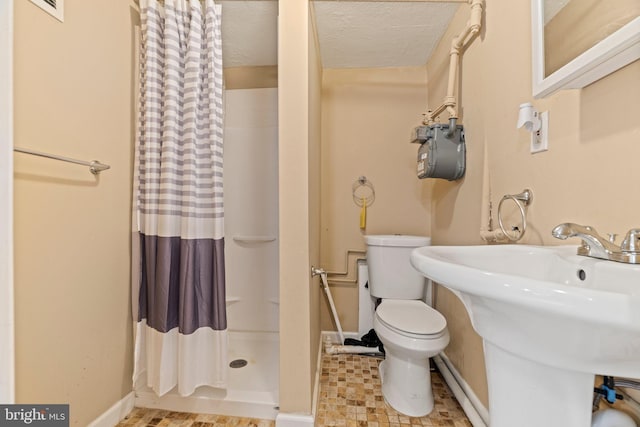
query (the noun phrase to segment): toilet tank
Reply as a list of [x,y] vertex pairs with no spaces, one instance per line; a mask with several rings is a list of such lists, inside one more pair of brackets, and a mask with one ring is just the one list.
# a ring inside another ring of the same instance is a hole
[[414,248],[430,245],[431,241],[430,237],[402,235],[368,235],[364,237],[367,245],[367,260],[369,280],[369,288],[371,295],[377,298],[400,299],[423,299],[425,290],[426,280],[410,263],[410,255]]

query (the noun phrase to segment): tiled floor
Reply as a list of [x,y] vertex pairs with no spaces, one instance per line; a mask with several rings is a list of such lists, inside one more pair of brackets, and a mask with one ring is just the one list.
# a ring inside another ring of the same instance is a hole
[[160,427],[221,427],[225,426],[244,427],[275,427],[275,421],[269,420],[262,420],[251,418],[245,418],[216,415],[195,414],[140,408],[135,408],[126,418],[115,427],[145,427],[149,426]]
[[329,357],[325,354],[322,361],[321,388],[316,421],[316,427],[334,426],[358,427],[362,426],[377,427],[431,426],[473,427],[438,372],[432,372],[432,382],[435,404],[435,408],[428,416],[417,418],[405,416],[397,412],[386,403],[382,395],[378,367],[381,359],[355,355],[338,355]]
[[[434,411],[427,416],[418,418],[408,417],[400,414],[387,405],[381,393],[378,367],[380,359],[356,355],[323,355],[320,390],[320,399],[317,410],[316,427],[335,426],[358,427],[364,426],[373,427],[439,426],[458,427],[473,427],[438,372],[432,372],[432,384],[435,402]],[[168,427],[180,426],[185,427],[212,427],[225,426],[248,427],[275,427],[275,421],[214,415],[194,414],[136,408],[118,427],[143,427],[147,426]]]

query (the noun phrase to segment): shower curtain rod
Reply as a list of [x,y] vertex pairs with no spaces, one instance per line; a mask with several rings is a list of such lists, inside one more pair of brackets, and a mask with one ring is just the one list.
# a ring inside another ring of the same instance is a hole
[[33,150],[25,149],[17,147],[14,147],[14,151],[22,153],[27,154],[38,156],[61,161],[73,163],[89,167],[92,174],[97,175],[104,170],[110,169],[110,165],[103,164],[96,160],[90,161],[84,161],[66,157],[57,155],[50,154]]

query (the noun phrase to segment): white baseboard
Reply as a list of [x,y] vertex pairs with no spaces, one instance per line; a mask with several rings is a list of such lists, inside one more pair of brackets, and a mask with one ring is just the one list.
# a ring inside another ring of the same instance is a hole
[[133,391],[117,402],[92,422],[90,423],[88,427],[112,427],[116,425],[121,421],[133,410],[135,398]]
[[455,367],[443,352],[433,358],[433,359],[448,386],[451,390],[470,421],[474,427],[487,427],[489,424],[489,412],[476,395],[468,384],[460,374]]
[[320,342],[319,341],[318,355],[316,369],[314,385],[314,389],[312,401],[312,415],[315,420],[317,413],[317,407],[319,402],[320,394],[320,381],[322,366],[322,357],[324,353],[324,344],[323,333],[322,331],[319,338]]
[[135,406],[138,407],[183,412],[224,415],[239,417],[248,417],[274,420],[278,412],[276,408],[277,404],[273,400],[271,393],[263,392],[252,392],[228,390],[222,399],[206,395],[199,395],[198,391],[190,396],[181,396],[170,392],[160,397],[150,390],[146,389],[136,391]]
[[308,414],[288,413],[284,413],[280,412],[276,418],[276,427],[306,427],[304,426],[313,427],[314,425],[314,419],[313,415]]

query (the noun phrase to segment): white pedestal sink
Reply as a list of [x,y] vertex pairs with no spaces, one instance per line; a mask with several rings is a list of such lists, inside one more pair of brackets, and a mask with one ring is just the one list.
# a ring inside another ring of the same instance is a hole
[[488,383],[491,427],[586,427],[591,425],[591,407],[595,374],[640,378],[640,266],[601,260],[575,255],[577,246],[553,246],[502,245],[498,246],[435,246],[419,248],[412,252],[411,262],[422,274],[453,291],[464,303],[474,328],[483,339]]

